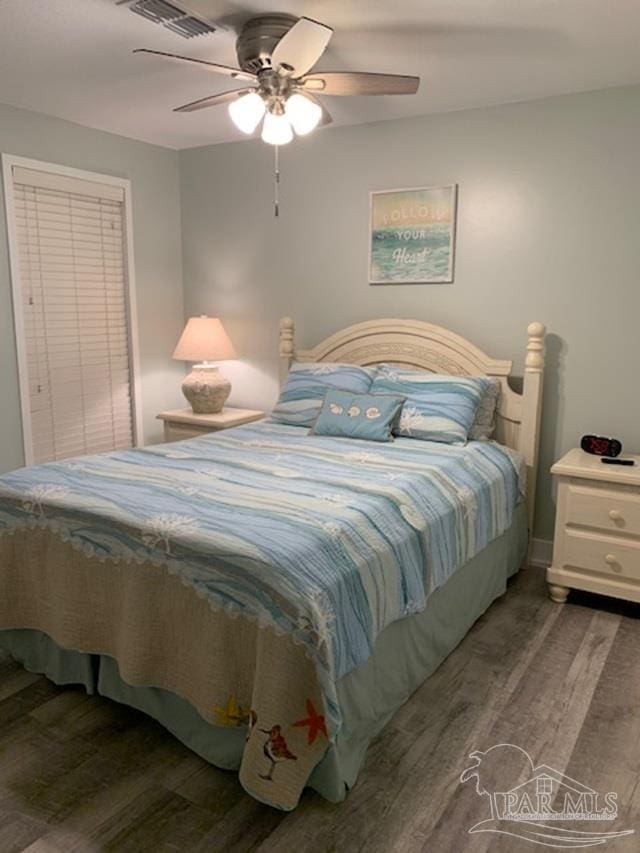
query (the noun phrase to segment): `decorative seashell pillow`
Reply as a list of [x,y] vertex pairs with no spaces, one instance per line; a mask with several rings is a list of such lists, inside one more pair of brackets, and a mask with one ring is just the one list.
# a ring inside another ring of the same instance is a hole
[[391,441],[393,427],[398,417],[405,398],[397,395],[372,395],[366,394],[358,395],[343,391],[331,389],[327,391],[319,414],[310,432],[315,435],[320,435],[362,439],[372,441]]

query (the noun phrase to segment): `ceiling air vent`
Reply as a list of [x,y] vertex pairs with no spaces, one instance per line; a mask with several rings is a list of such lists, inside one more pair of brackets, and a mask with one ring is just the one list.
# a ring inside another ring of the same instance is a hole
[[164,24],[169,29],[186,38],[191,38],[195,36],[213,33],[215,30],[212,26],[192,16],[187,15]]
[[129,7],[131,11],[153,22],[161,25],[185,38],[192,38],[196,36],[205,35],[215,32],[215,28],[208,23],[184,11],[177,6],[164,0],[124,0],[124,2],[131,3]]

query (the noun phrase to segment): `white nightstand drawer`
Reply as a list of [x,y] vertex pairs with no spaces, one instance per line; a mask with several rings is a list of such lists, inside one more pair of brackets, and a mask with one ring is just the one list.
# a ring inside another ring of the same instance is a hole
[[569,485],[567,497],[566,523],[640,536],[640,494],[626,493],[620,490],[614,491],[579,485]]
[[565,567],[572,567],[636,580],[640,580],[640,543],[633,540],[626,540],[600,535],[586,531],[566,529],[562,549],[562,562]]

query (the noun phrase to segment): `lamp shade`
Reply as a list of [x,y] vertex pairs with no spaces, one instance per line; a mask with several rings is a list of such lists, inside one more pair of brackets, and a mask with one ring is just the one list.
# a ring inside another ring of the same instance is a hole
[[233,359],[237,357],[232,344],[220,320],[214,317],[202,316],[189,318],[173,354],[173,359],[193,362],[216,361]]

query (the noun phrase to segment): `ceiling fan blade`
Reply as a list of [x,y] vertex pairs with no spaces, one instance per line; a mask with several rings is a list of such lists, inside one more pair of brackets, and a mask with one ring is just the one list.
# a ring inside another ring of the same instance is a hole
[[254,81],[258,78],[253,74],[240,69],[203,60],[150,49],[135,49],[133,53],[147,54],[197,66],[209,71],[226,75],[241,80],[249,80]]
[[301,77],[311,69],[322,55],[328,44],[333,33],[332,28],[302,16],[280,40],[272,52],[271,61],[272,67],[276,69],[282,67],[291,71],[291,75],[295,78]]
[[337,96],[413,94],[417,91],[420,81],[419,77],[378,73],[358,72],[319,72],[306,75],[301,81],[304,93],[312,92],[324,95]]
[[192,112],[221,104],[230,102],[244,95],[257,90],[250,88],[245,88],[216,94],[179,106],[172,111],[177,112]]

